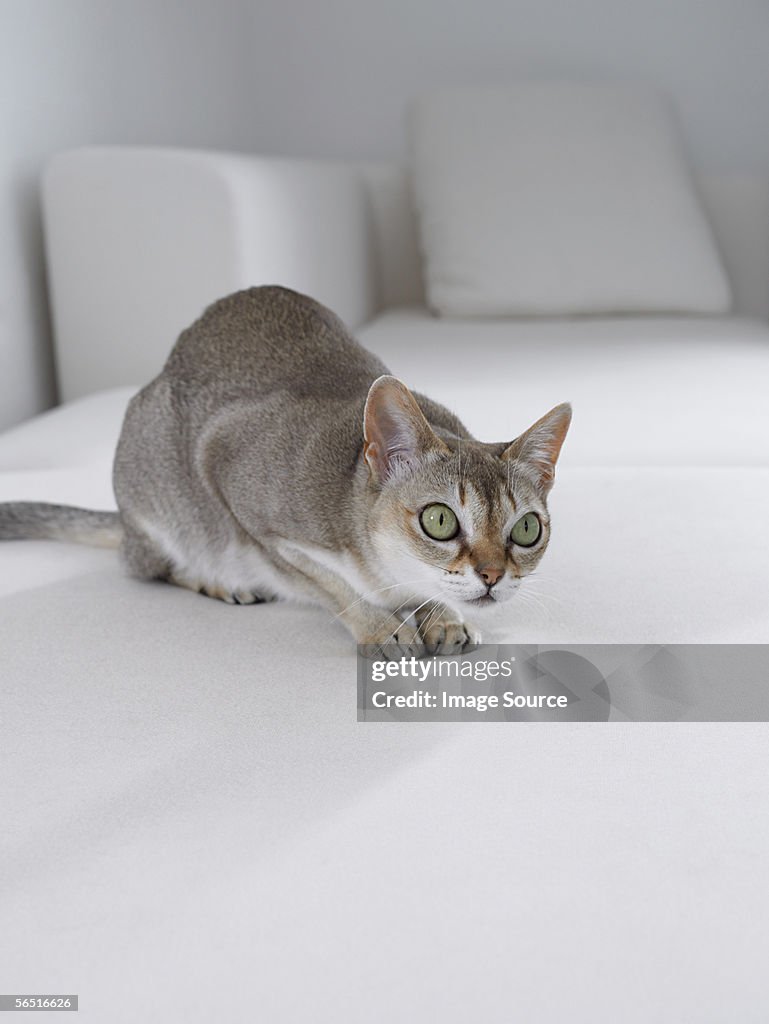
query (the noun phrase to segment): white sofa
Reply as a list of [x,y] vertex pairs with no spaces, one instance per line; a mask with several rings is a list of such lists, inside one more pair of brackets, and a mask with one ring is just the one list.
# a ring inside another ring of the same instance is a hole
[[[320,611],[278,605],[234,609],[173,588],[124,579],[113,553],[27,541],[0,546],[0,649],[3,653],[2,741],[6,811],[2,963],[16,990],[79,991],[85,1020],[449,1021],[761,1020],[768,828],[752,809],[766,800],[766,725],[373,726],[355,722],[355,667],[349,638]],[[397,166],[339,164],[167,150],[83,149],[56,157],[44,178],[45,224],[62,406],[0,437],[0,500],[31,498],[110,506],[110,457],[128,396],[158,370],[178,332],[218,295],[259,281],[285,283],[326,301],[409,384],[447,402],[484,440],[510,437],[556,402],[571,398],[576,413],[553,495],[554,538],[543,567],[548,583],[499,627],[500,640],[549,643],[763,642],[769,639],[769,413],[769,182],[760,176],[705,176],[699,182],[736,295],[734,317],[443,322],[425,312],[406,176]]]
[[[758,642],[769,637],[769,547],[753,525],[769,510],[769,177],[704,174],[697,180],[735,293],[733,316],[512,319],[436,319],[424,307],[417,239],[407,175],[399,166],[278,159],[175,150],[96,148],[70,152],[53,159],[44,184],[46,236],[61,394],[66,402],[114,387],[143,384],[159,370],[177,334],[219,295],[254,283],[279,282],[312,294],[339,312],[366,345],[411,386],[447,404],[484,440],[507,440],[560,401],[571,400],[576,411],[553,494],[555,538],[543,568],[552,598],[539,618],[521,606],[499,636],[577,642]],[[125,393],[116,396],[102,456],[111,448]],[[91,408],[77,405],[58,417],[61,431]],[[617,575],[629,582],[618,604]]]

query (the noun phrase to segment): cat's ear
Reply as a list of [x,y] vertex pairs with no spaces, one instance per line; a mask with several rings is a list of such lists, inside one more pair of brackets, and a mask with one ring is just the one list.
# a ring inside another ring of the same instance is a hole
[[509,445],[501,455],[502,460],[525,463],[533,471],[537,487],[544,493],[550,490],[554,481],[555,466],[571,421],[572,411],[569,403],[564,403],[555,407]]
[[413,465],[427,452],[433,450],[448,450],[444,443],[434,434],[412,394],[402,382],[391,376],[380,376],[370,387],[364,411],[364,456],[374,478],[380,483],[388,479],[399,465]]

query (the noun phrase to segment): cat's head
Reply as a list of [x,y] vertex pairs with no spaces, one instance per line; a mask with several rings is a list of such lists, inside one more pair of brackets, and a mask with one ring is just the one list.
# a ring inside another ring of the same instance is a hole
[[547,547],[551,530],[546,500],[554,479],[554,468],[572,416],[569,404],[558,405],[512,442],[493,444],[464,440],[441,429],[440,436],[431,428],[410,390],[396,378],[383,375],[370,388],[364,415],[364,454],[375,495],[370,521],[371,539],[387,576],[426,597],[458,607],[469,605],[492,608],[512,598],[522,578],[534,570]]

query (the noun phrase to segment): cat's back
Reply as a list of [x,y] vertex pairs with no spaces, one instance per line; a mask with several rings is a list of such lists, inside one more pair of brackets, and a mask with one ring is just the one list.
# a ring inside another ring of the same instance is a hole
[[373,379],[387,371],[382,363],[358,344],[338,317],[325,306],[305,295],[279,286],[259,286],[234,293],[212,304],[195,323],[182,332],[165,365],[163,376],[174,385],[246,393],[263,394],[279,389],[303,396],[333,394],[338,398],[355,396],[365,392]]

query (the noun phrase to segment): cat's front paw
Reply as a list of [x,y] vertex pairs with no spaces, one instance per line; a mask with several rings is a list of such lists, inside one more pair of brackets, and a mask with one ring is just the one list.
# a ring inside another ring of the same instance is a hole
[[455,613],[444,606],[433,606],[417,612],[417,617],[421,641],[428,655],[457,655],[473,649],[481,642],[480,632],[472,625],[464,621]]
[[394,619],[390,619],[373,633],[368,633],[359,639],[359,643],[370,652],[373,657],[383,657],[387,660],[398,660],[403,657],[413,657],[424,658],[428,653],[417,628],[409,623]]
[[461,621],[448,623],[438,623],[429,626],[421,634],[423,645],[429,655],[456,655],[474,649],[480,641],[480,632],[469,624]]
[[479,631],[445,606],[433,603],[418,610],[411,620],[402,621],[395,615],[375,624],[374,629],[369,622],[355,630],[357,640],[369,656],[376,658],[383,657],[387,660],[398,660],[403,657],[423,658],[438,655],[457,655],[471,650],[480,643],[481,637]]

